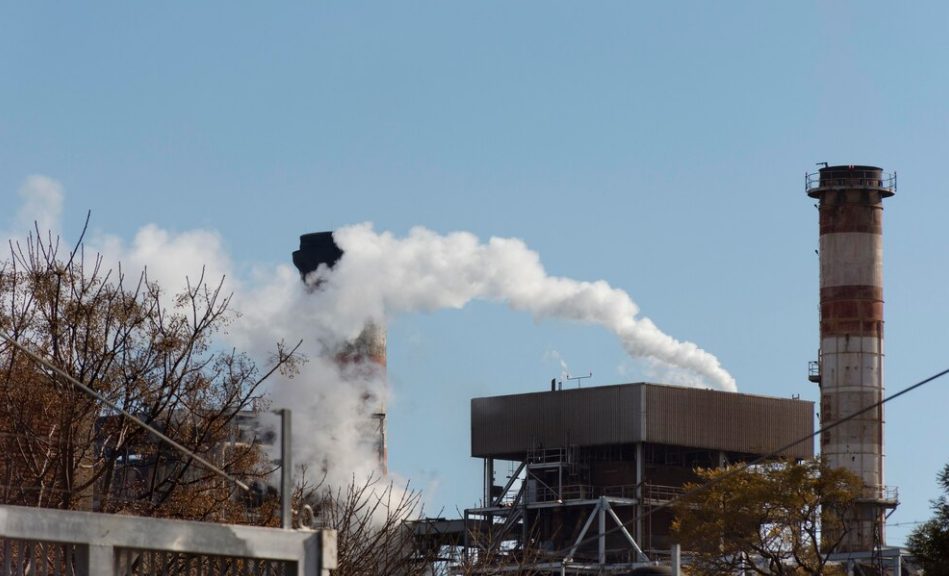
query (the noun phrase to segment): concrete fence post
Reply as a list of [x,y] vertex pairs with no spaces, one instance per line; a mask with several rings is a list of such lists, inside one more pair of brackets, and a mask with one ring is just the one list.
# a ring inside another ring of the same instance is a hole
[[108,545],[87,544],[85,545],[77,545],[76,550],[77,572],[77,576],[116,576],[115,567],[115,551],[113,547]]

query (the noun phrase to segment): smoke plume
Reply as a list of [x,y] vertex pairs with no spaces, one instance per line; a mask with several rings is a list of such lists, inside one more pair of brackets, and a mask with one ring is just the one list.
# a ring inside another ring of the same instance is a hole
[[40,175],[32,175],[25,180],[18,191],[20,206],[12,222],[6,223],[9,229],[7,233],[10,237],[23,235],[37,227],[42,234],[50,230],[57,231],[62,212],[63,196],[62,185],[54,179]]
[[332,269],[322,266],[306,278],[308,286],[319,286],[312,292],[300,280],[297,271],[287,264],[262,273],[234,298],[243,316],[230,333],[238,347],[260,351],[271,349],[274,341],[303,339],[308,361],[295,378],[279,378],[271,388],[274,405],[294,408],[295,459],[307,463],[315,476],[326,474],[327,483],[337,484],[378,472],[371,414],[390,392],[379,374],[348,370],[332,360],[332,353],[343,343],[355,339],[369,322],[384,325],[401,314],[461,308],[473,300],[495,301],[531,314],[535,319],[559,318],[600,326],[615,334],[629,355],[644,362],[647,372],[667,383],[735,390],[735,380],[721,367],[717,359],[691,342],[681,342],[661,332],[651,320],[639,316],[639,310],[628,294],[603,281],[585,282],[547,275],[537,254],[518,239],[493,238],[484,243],[468,232],[441,235],[420,226],[401,239],[387,232],[376,233],[370,224],[360,224],[336,230],[333,238],[344,254]]
[[368,223],[340,229],[333,236],[345,255],[331,271],[323,268],[310,275],[321,282],[322,292],[316,306],[330,331],[348,338],[355,336],[367,319],[382,323],[391,316],[405,313],[462,307],[476,299],[500,302],[515,310],[530,313],[535,319],[556,318],[600,326],[614,333],[630,356],[646,360],[670,373],[686,372],[683,381],[728,391],[736,390],[734,379],[721,366],[717,358],[690,342],[679,341],[664,333],[650,319],[639,316],[639,309],[627,293],[603,281],[587,282],[547,275],[538,256],[519,239],[493,238],[482,244],[474,235],[464,232],[441,235],[421,227],[413,228],[405,238],[397,238],[388,232],[376,233]]
[[[306,361],[295,376],[277,374],[268,391],[274,408],[290,407],[294,412],[294,460],[307,466],[311,480],[324,479],[329,485],[343,485],[379,472],[371,414],[390,392],[378,373],[350,370],[331,359],[341,343],[353,340],[369,321],[382,325],[400,314],[461,308],[473,300],[491,300],[532,315],[536,319],[559,318],[602,327],[616,336],[626,351],[665,382],[735,391],[735,382],[712,355],[692,343],[675,340],[642,315],[629,295],[603,281],[586,282],[547,275],[537,254],[516,238],[491,238],[485,243],[466,231],[443,235],[424,228],[413,228],[405,238],[375,231],[368,223],[339,229],[333,237],[345,254],[331,271],[323,266],[306,278],[313,290],[304,285],[286,253],[286,264],[258,267],[238,280],[224,242],[215,231],[198,230],[175,233],[150,223],[141,228],[129,245],[115,236],[93,233],[87,247],[101,251],[113,267],[120,262],[127,278],[147,267],[150,279],[159,281],[169,296],[202,273],[212,285],[226,275],[225,292],[234,292],[232,306],[240,315],[229,327],[226,344],[240,347],[264,365],[271,358],[278,340],[293,344],[302,339]],[[25,203],[13,224],[19,236],[26,218],[39,220],[40,229],[58,233],[62,201],[61,185],[48,178],[37,176],[28,178],[21,191]]]

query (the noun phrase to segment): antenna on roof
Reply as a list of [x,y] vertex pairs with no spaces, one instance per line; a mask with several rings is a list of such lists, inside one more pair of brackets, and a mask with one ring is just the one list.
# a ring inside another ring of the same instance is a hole
[[579,382],[583,379],[587,379],[592,378],[592,370],[587,376],[583,376],[573,377],[570,376],[568,372],[566,379],[566,380],[570,381],[571,380],[576,380],[578,383],[578,388],[582,387],[581,386],[581,382]]

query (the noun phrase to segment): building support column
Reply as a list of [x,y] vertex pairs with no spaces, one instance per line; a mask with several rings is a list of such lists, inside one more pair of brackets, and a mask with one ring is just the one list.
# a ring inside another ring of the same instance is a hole
[[635,495],[637,502],[634,509],[634,516],[635,520],[634,531],[634,535],[635,539],[641,546],[645,546],[644,535],[644,530],[643,513],[645,512],[644,499],[644,485],[643,487],[645,466],[644,459],[644,447],[642,442],[635,444],[635,465],[636,469],[635,486]]
[[493,501],[492,488],[494,484],[494,458],[484,458],[484,495],[483,506],[486,507],[493,506]]
[[606,562],[606,515],[605,502],[601,496],[601,500],[599,504],[598,517],[598,561],[601,566],[605,566]]

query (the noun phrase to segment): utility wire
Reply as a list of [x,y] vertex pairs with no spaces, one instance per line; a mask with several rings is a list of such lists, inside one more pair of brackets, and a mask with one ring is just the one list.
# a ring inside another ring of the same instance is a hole
[[250,492],[250,487],[245,483],[229,474],[202,457],[196,454],[147,423],[117,405],[82,383],[46,359],[32,352],[1,330],[0,336],[35,362],[52,371],[83,392],[101,402],[124,416],[188,457],[194,460],[210,471],[227,480],[246,492]]
[[[735,467],[718,477],[694,488],[690,491],[673,498],[666,502],[651,507],[646,511],[634,517],[629,521],[606,531],[603,535],[608,535],[627,528],[640,519],[646,519],[655,512],[670,507],[680,500],[693,495],[701,493],[719,483],[743,472],[749,468],[775,458],[785,451],[804,442],[811,440],[817,436],[857,417],[880,407],[888,402],[917,389],[949,373],[949,367],[892,395],[865,407],[845,417],[833,422],[802,438],[787,444],[755,459]],[[589,537],[567,548],[549,553],[552,557],[559,557],[578,547],[599,540],[600,534]]]
[[890,523],[884,524],[888,527],[898,527],[916,525],[923,524],[928,521],[904,521],[906,522]]

